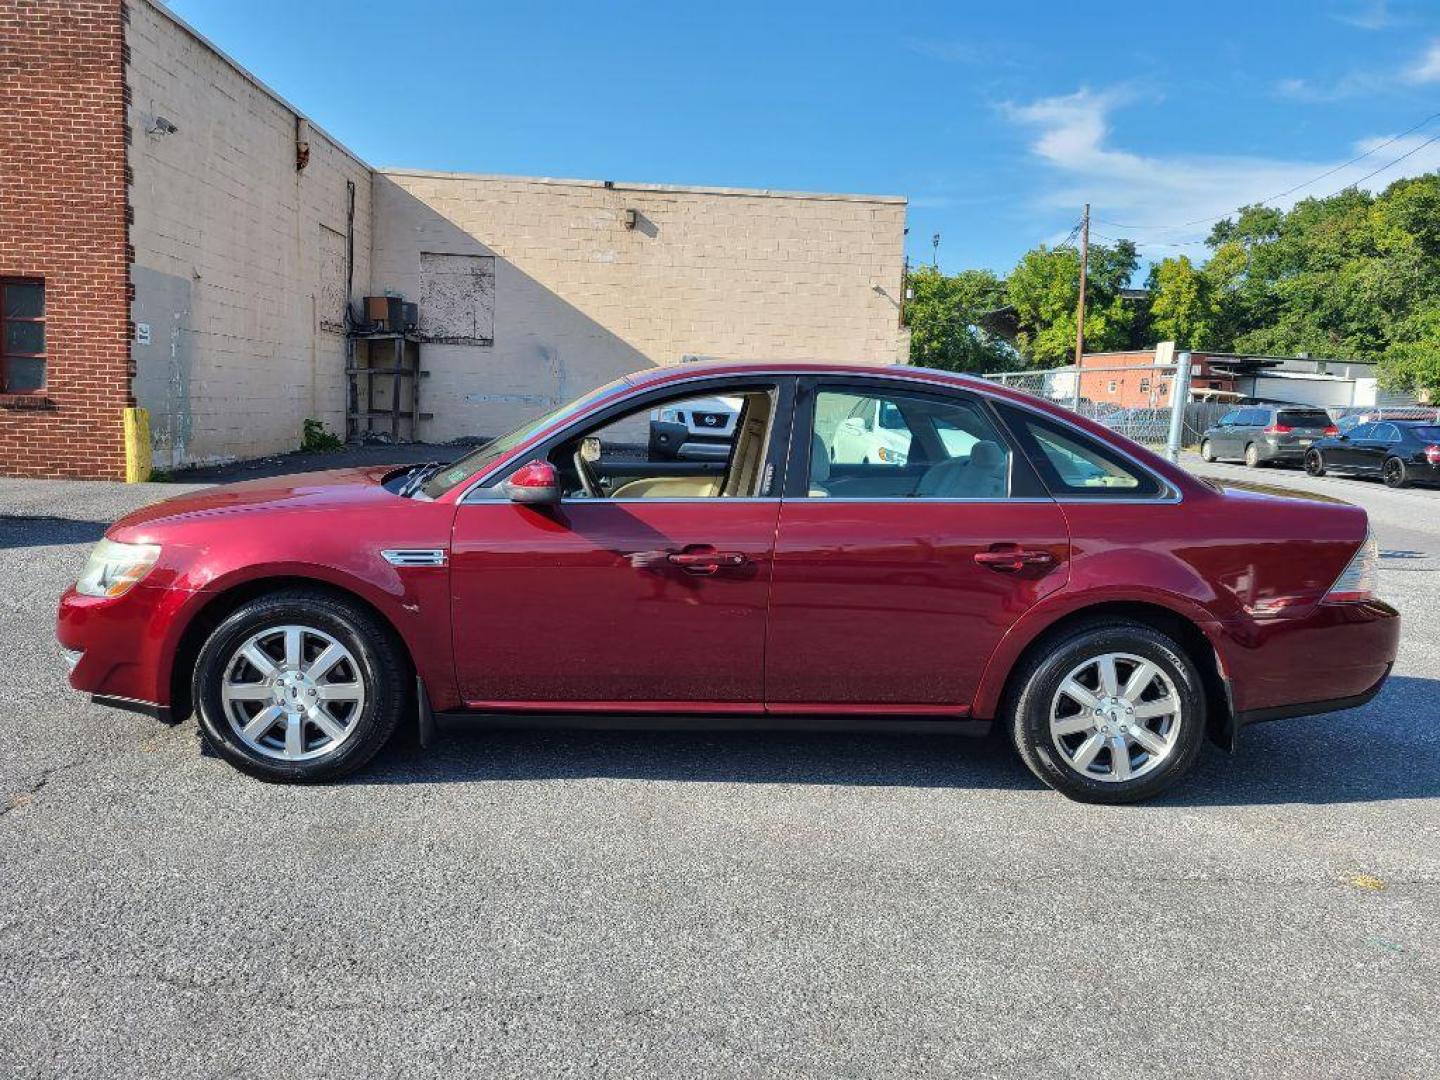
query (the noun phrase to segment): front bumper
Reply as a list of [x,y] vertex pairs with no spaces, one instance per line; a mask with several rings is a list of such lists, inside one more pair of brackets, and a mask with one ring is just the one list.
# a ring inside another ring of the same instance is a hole
[[104,703],[165,718],[171,703],[170,678],[175,642],[170,639],[188,606],[198,601],[197,594],[181,590],[140,584],[119,598],[85,597],[71,588],[61,598],[57,613],[56,636],[69,668],[69,685]]

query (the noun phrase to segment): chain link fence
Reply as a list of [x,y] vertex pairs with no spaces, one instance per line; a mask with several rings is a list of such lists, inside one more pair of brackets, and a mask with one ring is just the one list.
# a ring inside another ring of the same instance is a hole
[[1182,352],[1174,364],[1083,366],[1077,383],[1075,367],[990,373],[983,376],[1000,384],[1064,406],[1140,444],[1176,459],[1181,448],[1197,446],[1202,433],[1234,405],[1219,401],[1190,401],[1190,356]]

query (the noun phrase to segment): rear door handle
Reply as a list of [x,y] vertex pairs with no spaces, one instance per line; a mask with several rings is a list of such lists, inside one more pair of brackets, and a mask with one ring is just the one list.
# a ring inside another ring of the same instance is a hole
[[711,548],[669,553],[666,561],[689,573],[700,575],[712,575],[722,568],[733,568],[742,566],[749,560],[742,552],[717,551]]
[[1045,566],[1055,563],[1055,557],[1051,552],[1040,549],[1024,549],[1012,544],[995,545],[988,551],[977,552],[973,557],[975,564],[997,572],[1008,573],[1017,572],[1028,566]]

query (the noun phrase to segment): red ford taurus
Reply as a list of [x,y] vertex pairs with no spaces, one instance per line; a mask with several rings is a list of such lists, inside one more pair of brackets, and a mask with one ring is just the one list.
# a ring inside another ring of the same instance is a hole
[[[58,636],[72,663],[71,684],[102,702],[177,720],[193,710],[214,750],[240,769],[271,781],[332,780],[366,764],[407,714],[428,734],[437,717],[638,717],[980,732],[999,722],[1037,777],[1073,798],[1116,803],[1154,795],[1187,772],[1206,737],[1232,750],[1244,724],[1359,705],[1377,693],[1397,653],[1398,613],[1375,596],[1378,553],[1362,510],[1346,505],[1216,489],[1112,432],[1038,400],[973,378],[914,368],[746,364],[659,369],[619,380],[445,466],[347,470],[220,487],[152,505],[114,524],[59,607]],[[649,417],[722,397],[739,405],[727,456],[695,461],[650,459]]]

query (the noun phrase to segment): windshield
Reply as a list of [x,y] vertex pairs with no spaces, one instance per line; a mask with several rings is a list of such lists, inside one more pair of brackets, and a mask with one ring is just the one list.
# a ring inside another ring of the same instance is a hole
[[506,454],[546,428],[582,411],[609,393],[625,379],[620,379],[605,385],[567,404],[550,411],[535,419],[528,421],[509,433],[484,443],[439,471],[422,486],[421,490],[425,496],[434,499],[483,471]]

